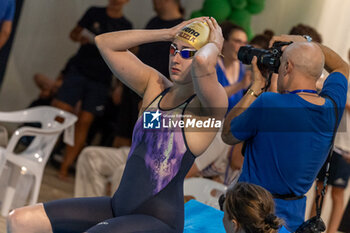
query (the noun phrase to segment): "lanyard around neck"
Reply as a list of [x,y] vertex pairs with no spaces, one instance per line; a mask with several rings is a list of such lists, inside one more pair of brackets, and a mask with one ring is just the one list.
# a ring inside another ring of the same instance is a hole
[[317,94],[317,91],[316,90],[304,89],[297,89],[299,90],[290,91],[292,92],[287,92],[287,93],[291,94],[302,93],[300,92],[310,93]]

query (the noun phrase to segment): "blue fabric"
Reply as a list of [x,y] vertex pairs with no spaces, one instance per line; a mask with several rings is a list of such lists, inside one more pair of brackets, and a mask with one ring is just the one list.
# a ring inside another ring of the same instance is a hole
[[291,232],[287,230],[283,225],[279,231],[279,233],[291,233]]
[[276,207],[276,216],[277,216],[289,222],[286,222],[287,228],[293,232],[304,222],[306,203],[306,196],[301,199],[292,201],[279,199],[274,199]]
[[[274,194],[290,194],[303,195],[308,191],[326,159],[331,141],[335,122],[333,103],[328,98],[322,106],[311,104],[295,94],[264,93],[252,103],[248,109],[231,121],[231,131],[237,139],[247,141],[244,163],[240,181],[258,184]],[[320,95],[327,95],[334,99],[338,107],[340,120],[346,103],[347,85],[347,79],[340,73],[332,73],[325,82]],[[294,217],[284,218],[287,224],[291,224],[293,218],[304,219],[303,211],[294,211],[290,209],[290,213],[295,213]],[[288,204],[281,206],[277,201],[276,213],[289,209]],[[289,203],[301,201],[300,200],[287,202]]]
[[0,26],[3,21],[12,21],[14,16],[15,8],[15,0],[1,0],[0,3]]
[[1,0],[0,3],[0,24],[3,21],[12,21],[14,16],[15,8],[15,1],[13,0]]
[[[243,96],[244,92],[244,90],[241,90],[236,93],[230,96],[228,100],[229,101],[228,108],[227,112],[229,112],[240,100]],[[219,83],[224,87],[231,85],[228,80],[224,72],[218,63],[216,66],[216,71]],[[242,63],[240,61],[240,69],[238,78],[238,82],[242,80],[245,74],[245,69]]]
[[[191,200],[185,204],[185,222],[184,233],[225,233],[224,225],[222,221],[224,214],[223,212],[212,207],[206,205],[202,203],[195,200]],[[279,233],[289,233],[289,231],[283,226],[279,231]]]
[[222,221],[224,214],[223,212],[212,207],[206,205],[202,203],[195,200],[191,200],[185,204],[185,222],[184,233],[225,233],[224,225]]

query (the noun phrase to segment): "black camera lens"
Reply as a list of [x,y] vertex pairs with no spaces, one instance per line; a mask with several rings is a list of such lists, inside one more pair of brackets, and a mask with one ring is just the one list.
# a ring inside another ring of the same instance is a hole
[[267,50],[254,48],[253,46],[249,45],[245,46],[240,47],[238,54],[238,59],[243,62],[241,63],[247,64],[251,64],[251,62],[254,56],[256,56],[258,59],[259,62],[260,58],[260,57],[266,54],[269,54],[269,51]]
[[242,63],[250,65],[254,56],[258,57],[257,58],[257,64],[260,70],[261,69],[266,70],[271,72],[278,73],[278,71],[280,64],[280,58],[282,55],[282,48],[283,46],[291,44],[291,42],[275,42],[273,46],[268,50],[260,49],[252,47],[254,46],[249,45],[240,47],[238,54],[238,59],[243,62]]

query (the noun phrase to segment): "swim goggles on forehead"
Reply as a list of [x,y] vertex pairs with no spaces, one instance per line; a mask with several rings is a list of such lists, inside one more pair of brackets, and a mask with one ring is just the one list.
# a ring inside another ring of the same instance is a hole
[[170,55],[175,56],[177,52],[178,53],[179,53],[182,58],[187,59],[192,58],[195,54],[198,51],[194,49],[185,48],[181,50],[178,50],[176,46],[177,45],[171,44],[170,47]]

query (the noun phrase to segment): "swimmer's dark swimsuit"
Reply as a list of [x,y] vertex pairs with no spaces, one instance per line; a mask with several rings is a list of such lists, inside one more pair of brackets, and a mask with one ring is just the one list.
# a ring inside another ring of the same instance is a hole
[[[53,228],[54,233],[73,233],[77,232],[106,233],[127,232],[178,233],[183,232],[184,219],[183,181],[195,158],[188,148],[184,136],[183,129],[178,127],[169,129],[161,126],[160,129],[144,129],[143,115],[136,122],[134,130],[131,149],[120,185],[113,197],[79,198],[49,202],[44,204],[45,209]],[[171,121],[179,121],[187,105],[192,100],[193,96],[176,108],[168,110],[163,110],[158,106],[163,96],[167,93],[168,89],[160,94],[144,112],[156,112],[158,109],[161,114],[160,120],[171,114]]]

